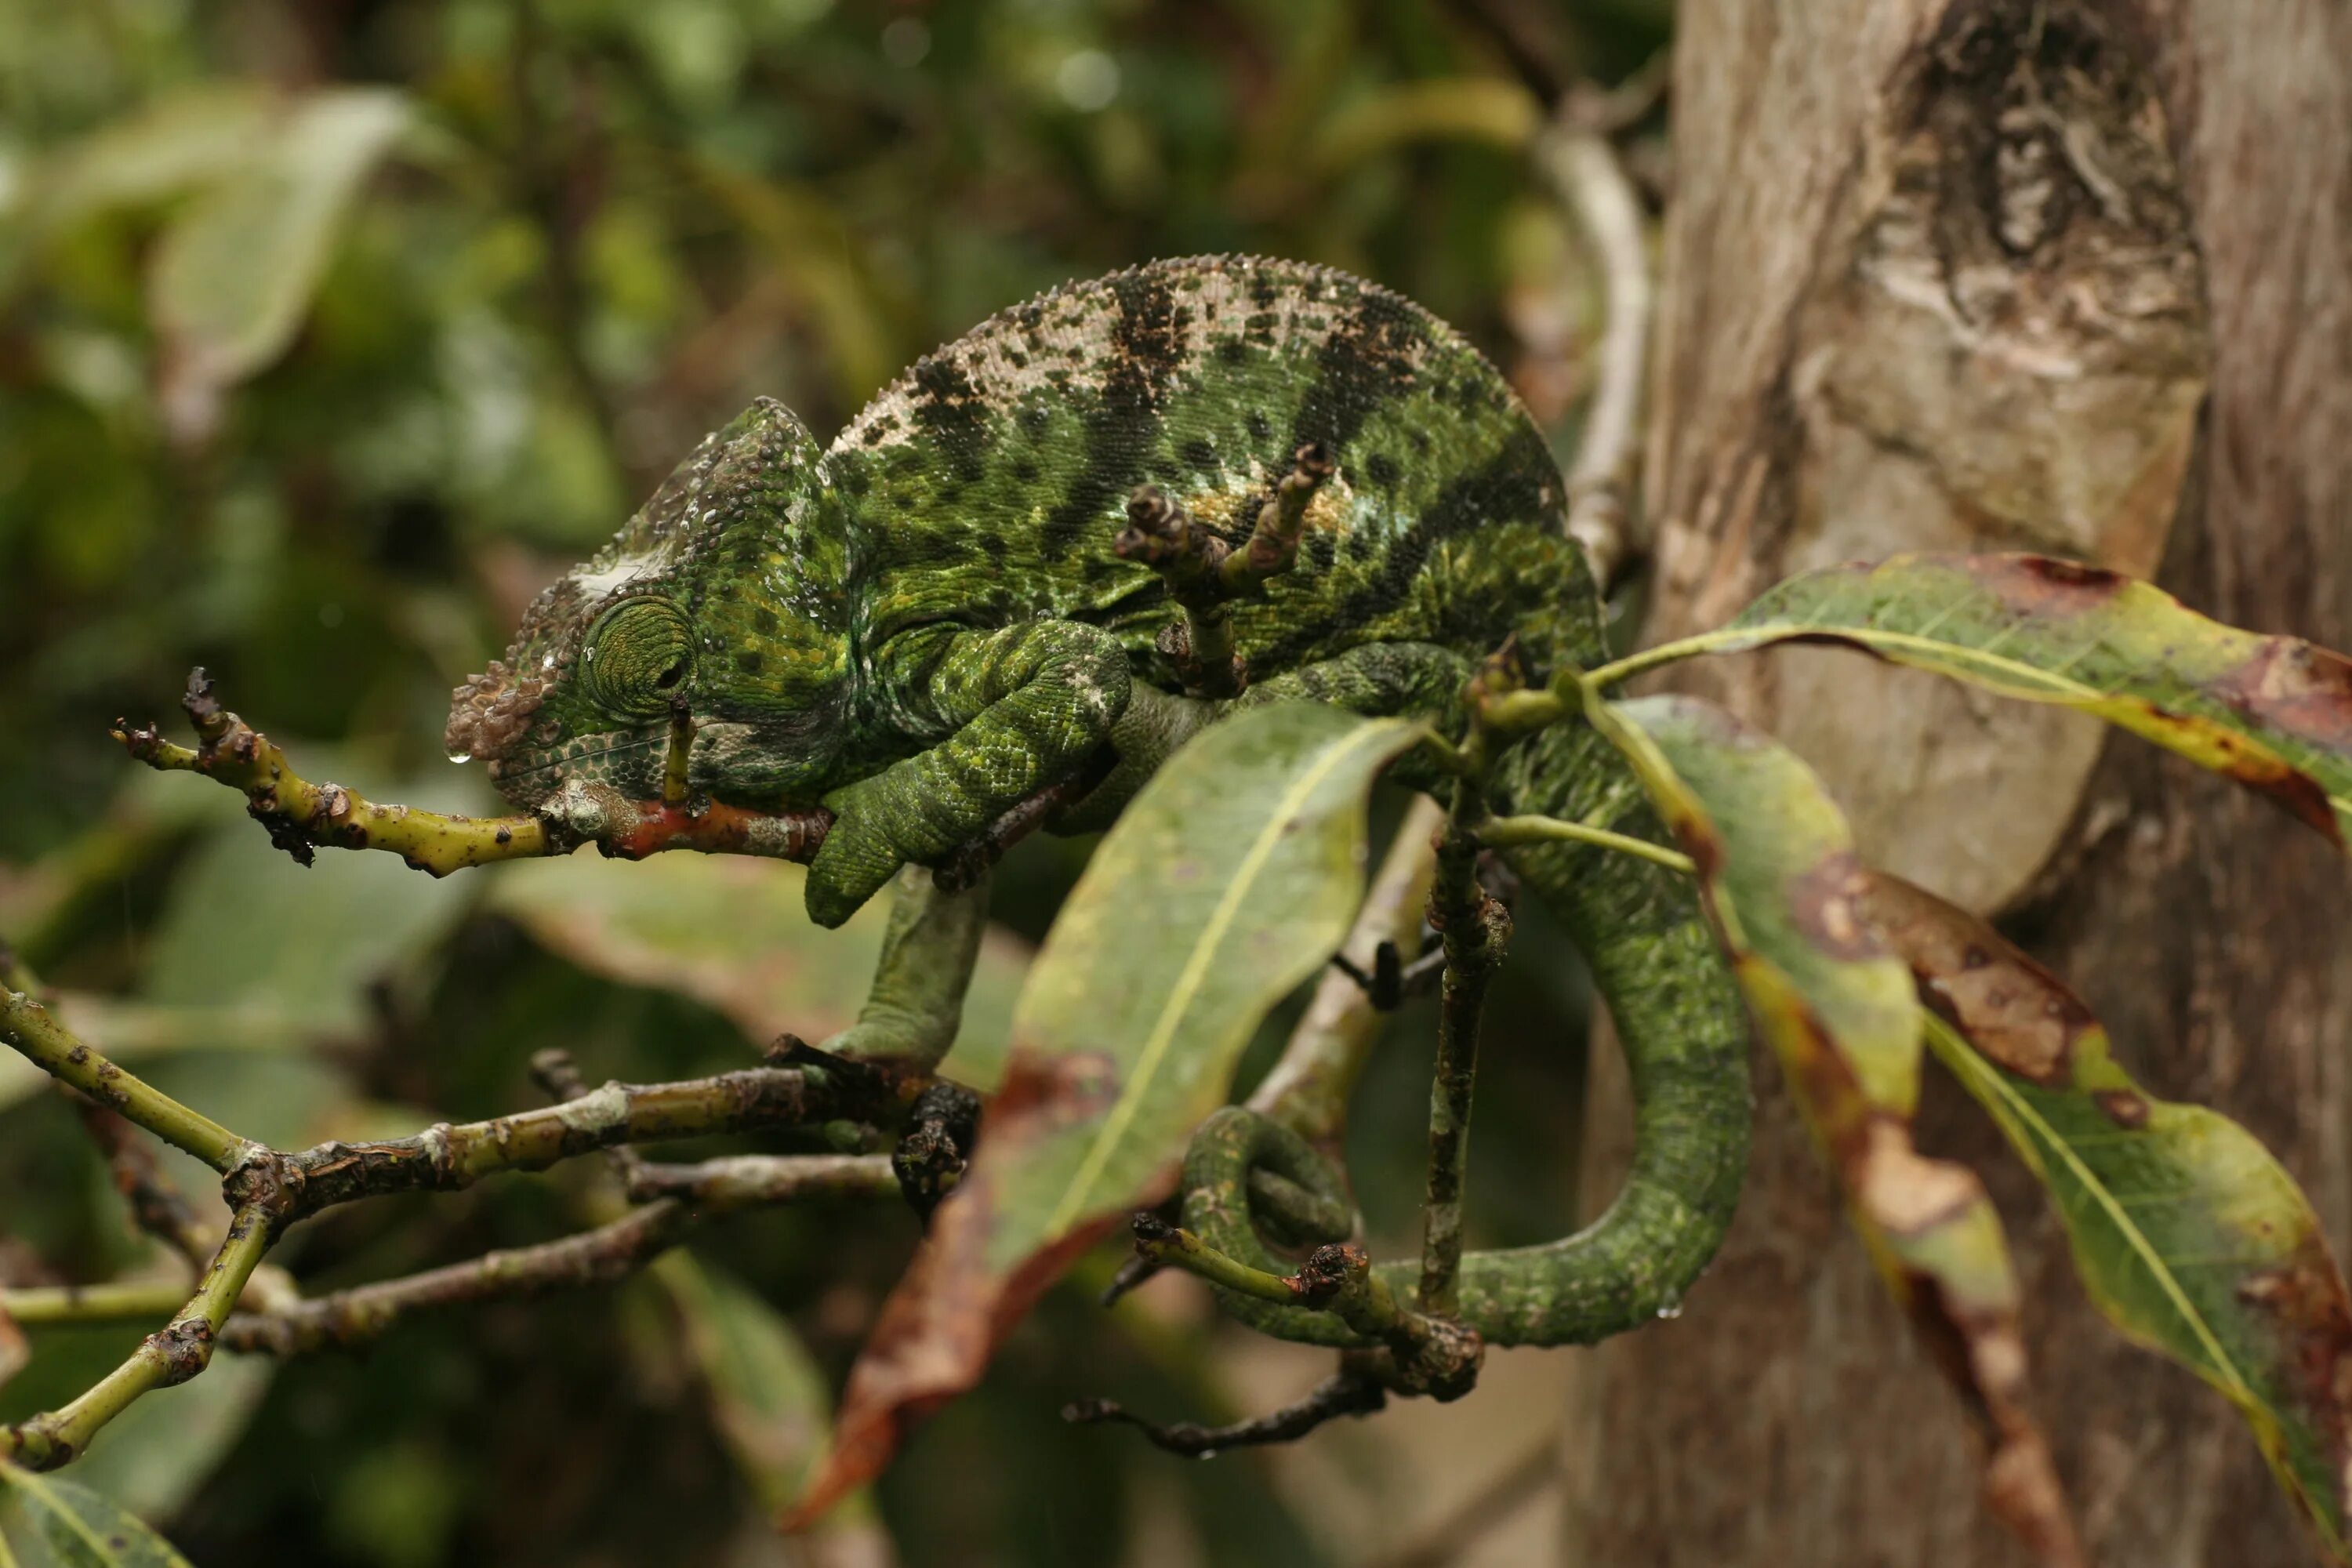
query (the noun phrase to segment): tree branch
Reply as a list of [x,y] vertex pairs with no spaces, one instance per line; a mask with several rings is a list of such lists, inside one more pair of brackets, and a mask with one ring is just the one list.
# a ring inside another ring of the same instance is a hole
[[0,1039],[46,1072],[221,1173],[228,1173],[262,1150],[257,1145],[186,1107],[112,1062],[75,1036],[27,994],[0,987]]
[[118,1191],[125,1197],[137,1227],[201,1269],[218,1244],[215,1228],[202,1221],[182,1194],[166,1181],[152,1147],[139,1138],[129,1122],[114,1111],[88,1100],[79,1100],[77,1108],[89,1134],[104,1154]]
[[227,1321],[219,1338],[230,1350],[285,1356],[330,1348],[350,1349],[370,1342],[416,1311],[499,1300],[525,1299],[562,1289],[586,1288],[617,1281],[677,1242],[698,1217],[677,1202],[666,1200],[646,1205],[589,1231],[536,1246],[496,1251],[462,1262],[257,1312],[238,1312]]
[[[1339,970],[1324,976],[1279,1058],[1247,1102],[1250,1109],[1285,1124],[1319,1148],[1335,1151],[1345,1131],[1348,1105],[1373,1045],[1385,1026],[1386,1017],[1366,988]],[[1418,936],[1435,863],[1434,836],[1444,820],[1444,808],[1426,797],[1414,797],[1340,952],[1361,970],[1370,967],[1382,942],[1410,952]]]
[[1135,1415],[1108,1398],[1080,1401],[1064,1407],[1064,1420],[1076,1424],[1122,1423],[1135,1426],[1155,1446],[1181,1457],[1208,1458],[1227,1448],[1296,1441],[1338,1416],[1374,1414],[1385,1407],[1386,1392],[1377,1380],[1348,1370],[1329,1377],[1298,1401],[1255,1418],[1213,1428],[1187,1421],[1162,1425]]
[[1587,552],[1596,581],[1605,590],[1631,551],[1631,515],[1654,300],[1640,204],[1614,148],[1602,132],[1579,125],[1574,94],[1533,150],[1536,165],[1576,219],[1601,279],[1604,316],[1596,386],[1586,410],[1575,458],[1567,475],[1568,531]]
[[193,1295],[167,1326],[148,1336],[130,1358],[92,1388],[61,1409],[0,1429],[0,1456],[36,1469],[56,1468],[80,1455],[101,1428],[147,1392],[189,1381],[208,1366],[219,1331],[270,1245],[276,1230],[264,1212],[247,1207],[234,1215],[226,1237]]
[[632,801],[612,788],[575,780],[536,814],[479,818],[373,803],[339,784],[309,782],[295,770],[282,750],[219,703],[209,676],[200,668],[192,672],[183,704],[200,739],[194,750],[163,740],[158,728],[118,721],[113,735],[133,757],[160,771],[188,771],[214,778],[247,795],[249,814],[263,825],[274,844],[305,865],[319,847],[385,850],[436,877],[493,861],[563,854],[592,841],[608,856],[633,859],[676,848],[799,860],[813,858],[833,820],[824,808],[768,814],[707,800]]

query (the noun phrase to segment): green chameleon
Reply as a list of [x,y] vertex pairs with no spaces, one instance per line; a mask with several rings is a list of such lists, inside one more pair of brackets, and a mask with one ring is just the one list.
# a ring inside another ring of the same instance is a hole
[[[1334,270],[1288,261],[1217,257],[1148,264],[1019,304],[918,362],[824,448],[784,406],[765,398],[699,447],[604,550],[536,600],[506,658],[455,693],[449,749],[487,759],[499,789],[520,807],[541,807],[580,780],[646,800],[661,793],[673,713],[692,718],[688,784],[709,799],[771,811],[822,805],[836,815],[805,879],[812,918],[837,926],[906,867],[946,866],[1026,802],[1052,801],[1047,830],[1098,829],[1186,737],[1235,706],[1300,698],[1462,730],[1460,692],[1483,657],[1512,638],[1535,673],[1604,658],[1601,604],[1582,553],[1563,532],[1563,483],[1541,434],[1495,368],[1453,330],[1401,297]],[[1559,1243],[1465,1258],[1462,1319],[1495,1344],[1588,1342],[1666,1312],[1717,1248],[1738,1196],[1748,1121],[1745,1015],[1687,878],[1625,856],[1566,843],[1510,850],[1506,858],[1585,952],[1624,1045],[1637,1104],[1637,1154],[1623,1194],[1597,1223]],[[1138,487],[1154,487],[1198,524],[1238,544],[1284,478],[1309,460],[1317,469],[1294,567],[1229,606],[1249,684],[1223,702],[1188,695],[1169,634],[1181,616],[1161,573],[1111,548]],[[872,1002],[835,1050],[935,1059],[951,1039],[982,917],[978,897],[903,879]],[[1339,1178],[1291,1132],[1232,1109],[1203,1126],[1186,1162],[1187,1225],[1259,1267],[1280,1268],[1264,1237],[1247,1198],[1245,1176],[1261,1165],[1328,1196]],[[1660,837],[1631,772],[1591,730],[1559,725],[1507,753],[1494,772],[1494,805]],[[1351,1342],[1326,1314],[1234,1300],[1236,1313],[1286,1338]],[[1434,788],[1406,762],[1401,782]]]

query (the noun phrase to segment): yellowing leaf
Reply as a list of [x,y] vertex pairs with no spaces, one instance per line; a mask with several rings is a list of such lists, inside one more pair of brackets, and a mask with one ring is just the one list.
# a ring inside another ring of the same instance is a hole
[[2245,1129],[2213,1110],[2152,1099],[2116,1062],[2106,1032],[2069,988],[1975,917],[1895,878],[1874,873],[1864,903],[1867,916],[1909,963],[1930,1010],[1929,1046],[1989,1111],[2048,1190],[2070,1239],[2078,1272],[2098,1309],[2130,1337],[2196,1371],[2242,1411],[2282,1484],[2306,1511],[2334,1561],[2352,1561],[2346,1537],[2347,1465],[2352,1465],[2352,1300],[2310,1203],[2279,1163]]
[[185,1560],[166,1541],[106,1498],[76,1484],[0,1462],[0,1563],[13,1563],[22,1568],[190,1568]]
[[1226,1098],[1236,1058],[1262,1017],[1338,948],[1363,893],[1367,792],[1381,768],[1416,741],[1418,730],[1302,702],[1247,710],[1203,733],[1163,767],[1105,838],[1042,947],[1013,1016],[1014,1053],[1005,1089],[986,1111],[977,1155],[885,1310],[847,1384],[833,1453],[793,1518],[803,1524],[884,1468],[908,1426],[977,1381],[997,1342],[1051,1281],[1114,1220],[1164,1192],[1191,1131]]
[[1592,720],[1623,751],[1697,869],[1703,894],[1760,1029],[1780,1058],[1792,1095],[1827,1154],[1858,1229],[1894,1295],[1987,1428],[1987,1499],[2042,1563],[2078,1565],[2084,1561],[2045,1442],[2024,1404],[2027,1361],[2019,1324],[2020,1291],[1996,1213],[1974,1173],[1917,1153],[1910,1136],[1920,1061],[1920,1027],[1906,973],[1865,920],[1857,901],[1867,885],[1846,823],[1815,775],[1793,753],[1714,708],[1685,698],[1663,698],[1593,707]]
[[[2088,711],[2262,791],[2342,847],[2344,820],[2352,817],[2352,660],[2297,638],[2249,633],[2199,616],[2157,588],[2100,569],[2039,556],[1906,554],[1804,574],[1770,589],[1725,628],[1668,646],[1683,653],[1738,651],[1786,641],[1838,642],[2017,698]],[[1664,661],[1667,648],[1627,661],[1627,669]]]

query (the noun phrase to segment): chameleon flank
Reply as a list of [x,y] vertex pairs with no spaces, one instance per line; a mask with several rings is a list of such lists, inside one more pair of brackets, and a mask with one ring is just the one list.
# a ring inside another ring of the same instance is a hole
[[[1396,294],[1321,267],[1238,257],[1151,263],[1016,305],[916,363],[822,450],[793,414],[765,399],[703,443],[605,550],[541,595],[505,658],[457,691],[448,749],[487,759],[503,794],[533,808],[575,780],[657,798],[674,713],[691,717],[688,784],[714,800],[770,810],[823,805],[836,815],[805,884],[812,917],[836,926],[907,865],[945,864],[1017,805],[1056,785],[1068,791],[1048,830],[1101,826],[1176,744],[1235,704],[1303,698],[1460,729],[1459,692],[1480,658],[1511,637],[1537,672],[1604,658],[1599,597],[1580,551],[1563,533],[1563,483],[1541,434],[1496,371],[1453,330]],[[1589,1342],[1666,1310],[1715,1250],[1737,1197],[1748,1123],[1745,1018],[1685,878],[1587,846],[1547,843],[1506,857],[1587,952],[1627,1049],[1638,1102],[1639,1150],[1624,1195],[1589,1230],[1549,1247],[1464,1259],[1465,1320],[1495,1343]],[[1112,550],[1137,486],[1154,485],[1201,525],[1239,546],[1307,447],[1318,468],[1293,567],[1229,606],[1250,685],[1232,702],[1187,697],[1164,637],[1181,617],[1159,573]],[[1495,770],[1495,805],[1657,837],[1639,786],[1612,749],[1582,726],[1559,726],[1511,751]],[[944,1049],[971,946],[973,916],[909,881],[878,988],[921,984],[926,1000],[854,1042],[864,1054]],[[1272,1264],[1242,1197],[1252,1162],[1297,1164],[1277,1133],[1230,1111],[1205,1128],[1188,1165],[1188,1224],[1228,1252]],[[1321,1315],[1236,1302],[1244,1316],[1289,1338],[1328,1338]]]

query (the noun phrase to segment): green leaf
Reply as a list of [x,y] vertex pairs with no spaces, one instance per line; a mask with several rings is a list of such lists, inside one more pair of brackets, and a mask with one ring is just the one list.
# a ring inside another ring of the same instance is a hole
[[79,1486],[0,1462],[0,1565],[12,1562],[23,1568],[189,1568],[185,1559],[140,1521],[102,1496]]
[[104,125],[47,163],[38,174],[32,217],[40,226],[56,229],[98,211],[161,200],[248,163],[266,143],[273,113],[269,94],[248,83],[205,83],[157,98],[135,112]]
[[1378,772],[1420,735],[1404,722],[1364,721],[1318,704],[1282,704],[1246,711],[1207,731],[1162,768],[1107,835],[1042,947],[1013,1015],[1014,1055],[1005,1088],[988,1110],[979,1152],[889,1302],[850,1378],[833,1451],[797,1513],[804,1523],[885,1467],[906,1425],[975,1384],[1001,1335],[1112,1220],[1164,1191],[1192,1128],[1226,1099],[1237,1057],[1264,1016],[1336,951],[1363,895],[1368,792]]
[[2342,847],[2344,820],[2352,817],[2352,660],[2294,637],[2252,634],[2207,619],[2150,585],[2099,569],[2034,555],[1906,554],[1809,573],[1776,585],[1724,628],[1670,646],[1685,652],[1728,652],[1790,641],[1839,642],[2010,696],[2086,710],[2261,791]]
[[[355,1032],[372,1021],[367,987],[413,962],[452,931],[478,900],[482,889],[419,875],[391,856],[335,854],[307,868],[261,844],[242,822],[215,833],[173,881],[146,957],[142,995],[149,1003],[190,1009],[187,1021],[250,1019],[271,1029],[328,1034]],[[94,1043],[110,1048],[110,1038],[100,1033]]]
[[1591,706],[1592,721],[1626,755],[1697,868],[1704,898],[1759,1028],[1779,1057],[1791,1093],[1827,1155],[1856,1226],[1893,1294],[1988,1430],[1987,1498],[2043,1564],[2079,1564],[2084,1561],[2044,1439],[2025,1405],[2026,1357],[2019,1322],[2020,1290],[1997,1215],[1978,1177],[1961,1165],[1920,1156],[1911,1139],[1921,1055],[1919,1017],[1906,971],[1867,922],[1857,902],[1868,885],[1843,817],[1816,776],[1795,754],[1705,702],[1673,697]]
[[2347,1464],[2352,1464],[2352,1301],[2315,1211],[2291,1176],[2250,1132],[2215,1110],[2151,1098],[2116,1062],[2108,1036],[2077,995],[1980,920],[1897,879],[1874,873],[1864,912],[1909,963],[1929,1009],[1929,1046],[1989,1112],[2045,1186],[2066,1230],[2084,1288],[2100,1310],[2128,1336],[2196,1371],[2240,1408],[2282,1484],[2309,1515],[2334,1561],[2352,1561],[2346,1537]]
[[337,88],[312,94],[294,107],[254,156],[201,192],[169,225],[157,249],[150,279],[151,310],[163,340],[166,406],[205,400],[272,362],[288,347],[305,315],[356,190],[410,119],[407,100],[396,92],[373,88]]
[[[672,853],[621,868],[593,855],[511,863],[494,871],[487,907],[520,922],[542,946],[593,974],[690,997],[728,1017],[755,1045],[789,1031],[820,1041],[855,1022],[874,972],[887,920],[887,901],[876,899],[837,931],[819,930],[806,917],[802,893],[803,868],[784,862]],[[955,1047],[941,1070],[975,1089],[992,1089],[1003,1075],[1013,1006],[1030,957],[1025,942],[992,926],[982,940]]]
[[[666,1253],[650,1270],[669,1296],[683,1323],[687,1348],[701,1374],[715,1426],[756,1499],[767,1511],[781,1510],[800,1495],[831,1434],[831,1396],[824,1375],[786,1319],[739,1280],[681,1248]],[[882,1527],[869,1494],[860,1490],[824,1521],[826,1535],[864,1535],[881,1546]],[[858,1561],[886,1561],[894,1553],[880,1550],[854,1554]]]

